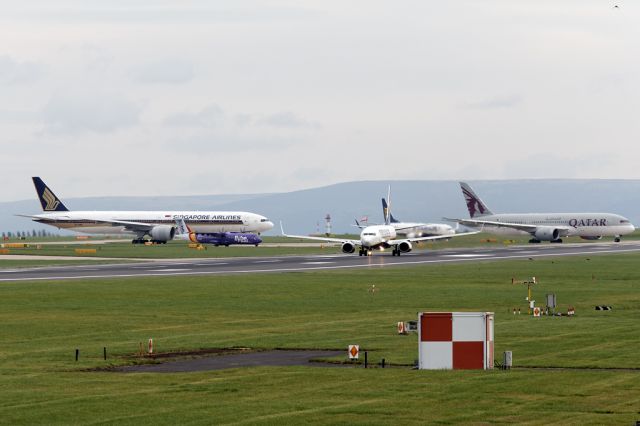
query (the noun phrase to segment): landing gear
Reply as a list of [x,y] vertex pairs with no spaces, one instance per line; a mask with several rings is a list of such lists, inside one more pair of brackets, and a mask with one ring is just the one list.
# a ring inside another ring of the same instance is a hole
[[614,238],[614,242],[618,243],[621,242],[621,238],[618,236]]
[[550,243],[561,243],[564,241],[561,239],[558,239],[550,241]]
[[400,256],[401,253],[399,249],[395,249],[395,247],[392,252],[392,256]]
[[530,238],[529,243],[536,244],[540,243],[541,241],[534,238],[532,239],[531,240]]
[[359,256],[370,256],[372,253],[372,251],[367,249],[362,248],[362,249],[359,250]]

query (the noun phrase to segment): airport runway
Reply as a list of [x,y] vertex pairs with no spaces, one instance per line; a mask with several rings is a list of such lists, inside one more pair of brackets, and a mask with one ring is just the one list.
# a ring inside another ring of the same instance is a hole
[[351,254],[263,257],[222,258],[214,259],[181,259],[122,264],[102,265],[75,265],[32,268],[0,269],[0,282],[17,281],[145,277],[156,276],[184,276],[291,272],[354,269],[469,262],[576,255],[591,256],[599,254],[636,252],[640,251],[640,242],[629,241],[621,243],[562,244],[544,244],[520,246],[466,248],[438,250],[420,250],[397,257],[393,257],[390,252],[376,252],[373,256],[361,257]]

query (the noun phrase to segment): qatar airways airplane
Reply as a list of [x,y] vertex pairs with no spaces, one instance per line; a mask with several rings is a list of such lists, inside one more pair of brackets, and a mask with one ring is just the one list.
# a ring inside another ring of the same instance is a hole
[[174,238],[176,231],[176,219],[182,218],[196,233],[222,233],[226,232],[255,233],[259,234],[273,228],[273,223],[263,216],[254,213],[230,211],[69,211],[61,201],[39,177],[33,177],[34,184],[43,209],[45,213],[36,215],[18,215],[30,218],[34,221],[63,229],[90,234],[135,234],[134,244],[146,242],[144,237],[149,236],[152,242],[165,243]]
[[613,236],[615,242],[619,242],[621,236],[634,232],[635,228],[627,218],[613,213],[534,213],[512,214],[494,214],[474,192],[466,182],[460,182],[461,189],[470,215],[470,219],[446,219],[457,222],[462,225],[497,234],[516,235],[531,235],[530,243],[539,243],[543,241],[549,241],[555,243],[562,243],[561,237],[578,236],[587,240],[597,240],[605,236]]

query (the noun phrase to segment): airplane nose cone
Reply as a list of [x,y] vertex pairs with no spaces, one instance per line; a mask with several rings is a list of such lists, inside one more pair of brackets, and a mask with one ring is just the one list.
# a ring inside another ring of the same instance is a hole
[[274,227],[274,223],[270,221],[269,221],[265,222],[266,231],[267,230],[269,230],[273,228]]

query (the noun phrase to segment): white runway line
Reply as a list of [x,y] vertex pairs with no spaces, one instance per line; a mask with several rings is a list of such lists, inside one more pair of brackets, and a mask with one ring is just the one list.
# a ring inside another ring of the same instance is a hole
[[311,261],[309,262],[303,262],[300,264],[305,265],[312,265],[329,264],[334,263],[336,262],[324,261]]
[[445,257],[454,257],[463,258],[482,257],[487,257],[494,256],[491,254],[453,254],[451,255],[445,255]]

